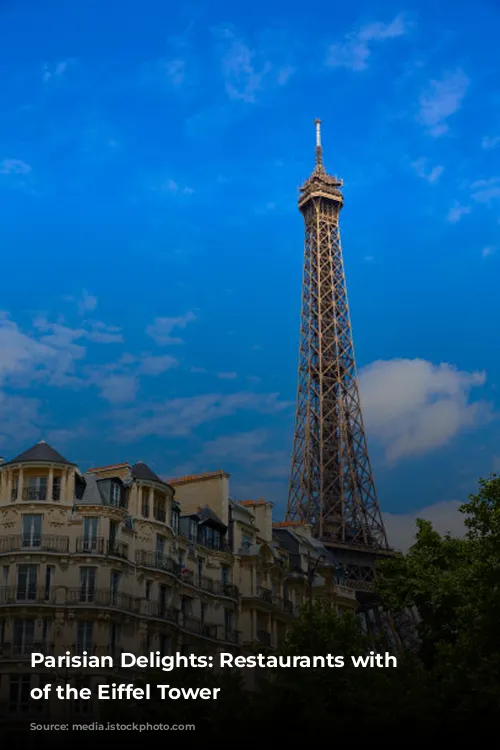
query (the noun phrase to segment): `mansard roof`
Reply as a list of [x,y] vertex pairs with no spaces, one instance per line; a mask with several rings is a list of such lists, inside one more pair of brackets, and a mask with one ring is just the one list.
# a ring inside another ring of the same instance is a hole
[[36,463],[52,463],[65,464],[70,466],[74,465],[65,458],[45,441],[42,440],[20,454],[7,463],[13,464],[33,462]]

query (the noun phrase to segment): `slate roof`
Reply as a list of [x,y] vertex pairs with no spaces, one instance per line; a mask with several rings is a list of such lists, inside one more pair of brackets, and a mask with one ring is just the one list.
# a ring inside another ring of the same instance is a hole
[[64,464],[69,465],[74,465],[66,459],[46,442],[44,441],[40,441],[8,462],[12,464],[17,463],[38,462],[43,463],[43,462]]
[[200,523],[203,523],[209,521],[215,523],[224,528],[227,528],[223,522],[217,515],[209,506],[205,505],[198,511],[197,515]]
[[85,483],[85,487],[82,498],[78,500],[77,499],[76,504],[89,505],[104,505],[97,478],[88,472],[84,477]]
[[159,477],[156,473],[151,470],[149,466],[143,462],[137,462],[132,466],[131,471],[133,476],[137,479],[156,482],[161,484],[166,485],[167,483]]

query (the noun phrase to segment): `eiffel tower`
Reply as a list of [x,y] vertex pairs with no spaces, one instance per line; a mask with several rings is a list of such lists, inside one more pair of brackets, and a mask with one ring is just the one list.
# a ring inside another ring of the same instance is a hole
[[286,519],[309,524],[315,537],[334,553],[346,572],[348,584],[357,589],[368,591],[372,588],[376,559],[391,553],[376,493],[369,457],[360,403],[339,227],[339,215],[343,205],[342,180],[328,174],[324,167],[321,140],[321,121],[316,119],[316,165],[311,175],[301,187],[298,205],[305,222],[305,239],[297,404],[292,465]]

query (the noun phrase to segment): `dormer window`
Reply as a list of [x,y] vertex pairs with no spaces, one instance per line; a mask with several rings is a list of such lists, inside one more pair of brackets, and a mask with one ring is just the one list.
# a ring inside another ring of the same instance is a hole
[[198,531],[197,523],[194,519],[190,519],[189,526],[189,539],[192,543],[197,541]]
[[179,529],[179,513],[177,508],[173,507],[172,506],[171,515],[171,527],[174,533],[178,535]]
[[116,482],[111,483],[111,504],[114,506],[119,506],[121,498],[121,486]]

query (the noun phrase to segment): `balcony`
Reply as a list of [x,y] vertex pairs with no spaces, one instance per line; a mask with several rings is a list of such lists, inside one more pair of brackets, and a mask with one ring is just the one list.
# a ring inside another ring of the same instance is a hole
[[3,587],[0,588],[0,606],[35,604],[52,604],[54,601],[54,596],[52,591],[45,587],[40,587],[27,585],[19,586]]
[[24,551],[30,552],[35,551],[59,553],[63,554],[69,552],[69,537],[65,536],[43,535],[39,536],[33,535],[10,535],[0,539],[0,554],[5,553]]
[[183,568],[180,572],[180,577],[183,582],[193,586],[195,585],[195,576],[194,572],[189,570],[185,568]]
[[271,634],[265,630],[262,630],[262,629],[257,631],[257,639],[260,644],[270,647],[271,645]]
[[262,601],[271,605],[273,604],[273,594],[271,590],[263,587],[257,587],[257,597]]
[[241,635],[240,631],[225,629],[224,631],[222,640],[235,644],[239,644],[240,642]]
[[54,655],[54,643],[42,642],[35,641],[31,639],[26,639],[24,640],[14,640],[14,643],[6,642],[0,643],[0,659],[19,658],[25,657],[28,658],[34,652],[42,653],[45,655]]
[[199,581],[199,588],[211,594],[226,596],[233,599],[237,599],[239,594],[238,588],[235,585],[211,579],[203,576]]
[[106,547],[107,549],[107,554],[111,556],[118,557],[124,559],[128,559],[128,544],[120,541],[114,540],[108,540]]
[[272,602],[275,607],[283,612],[292,616],[294,615],[294,609],[293,604],[291,600],[280,598],[282,597],[274,596],[272,598]]
[[217,638],[217,625],[208,624],[196,618],[184,614],[181,621],[181,627],[187,631],[198,635],[216,640]]
[[140,600],[132,595],[111,590],[101,589],[96,589],[90,586],[84,586],[67,590],[65,603],[69,606],[84,606],[114,608],[134,614],[140,614]]
[[[44,502],[48,500],[56,502],[60,501],[60,487],[54,485],[51,496],[49,496],[48,487],[26,487],[22,489],[21,496],[21,500],[29,502]],[[11,493],[11,500],[16,501],[19,495],[18,491],[15,487]]]
[[143,567],[153,568],[165,571],[178,577],[180,572],[180,567],[178,563],[170,557],[158,552],[143,550],[138,550],[136,553],[136,564]]
[[141,605],[141,613],[145,616],[165,620],[174,624],[178,625],[179,621],[179,610],[173,609],[158,601],[148,600],[142,600]]
[[87,537],[79,537],[76,541],[76,554],[86,554],[90,555],[94,554],[99,555],[103,555],[105,551],[105,539],[101,537],[85,538]]

